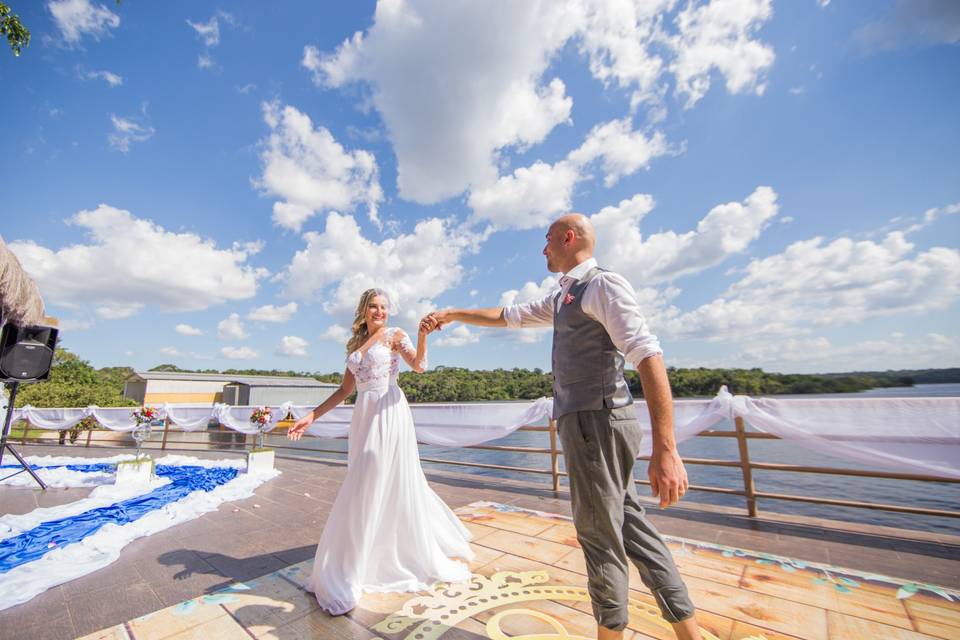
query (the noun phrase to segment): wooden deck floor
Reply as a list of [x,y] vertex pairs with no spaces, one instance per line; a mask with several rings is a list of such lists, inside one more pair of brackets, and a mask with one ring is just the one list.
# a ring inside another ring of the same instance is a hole
[[[277,464],[284,474],[257,489],[255,497],[222,505],[219,510],[126,546],[117,562],[99,571],[47,591],[27,603],[0,612],[0,638],[70,639],[82,636],[131,638],[202,637],[206,640],[231,637],[324,638],[422,638],[376,626],[404,622],[395,615],[412,602],[412,595],[368,597],[353,615],[330,619],[317,609],[310,594],[300,587],[346,468],[340,463],[280,458]],[[960,539],[946,535],[769,515],[762,520],[689,502],[682,508],[650,509],[651,520],[669,537],[705,625],[717,638],[960,638],[960,612],[956,604],[929,588],[940,584],[951,599],[960,588]],[[533,638],[591,637],[593,625],[586,599],[582,560],[569,520],[569,498],[538,484],[487,478],[471,474],[427,472],[432,487],[475,532],[477,588],[493,590],[483,607],[459,603],[472,613],[451,626],[441,638],[506,638],[535,631]],[[4,513],[21,513],[86,497],[86,489],[35,491],[2,487],[0,501]],[[635,575],[635,609],[632,630],[637,638],[670,637]],[[533,600],[511,601],[497,589],[521,587],[538,595]],[[119,450],[77,450],[91,456],[115,455]],[[223,458],[227,452],[197,451],[190,455]],[[61,453],[30,449],[26,454]],[[506,614],[516,608],[536,613]]]
[[[466,585],[438,585],[430,592],[414,594],[377,594],[365,596],[356,610],[347,616],[331,617],[322,612],[304,585],[312,562],[308,560],[129,621],[87,636],[84,640],[123,640],[209,638],[385,638],[406,640],[591,638],[595,628],[586,591],[584,561],[569,518],[490,502],[478,502],[458,509],[458,514],[474,534],[473,580]],[[713,640],[772,640],[800,638],[818,640],[959,638],[960,634],[960,606],[955,592],[889,577],[681,538],[671,538],[669,542],[697,606],[706,638]],[[653,599],[633,572],[631,617],[627,639],[671,639],[670,626],[660,617]]]

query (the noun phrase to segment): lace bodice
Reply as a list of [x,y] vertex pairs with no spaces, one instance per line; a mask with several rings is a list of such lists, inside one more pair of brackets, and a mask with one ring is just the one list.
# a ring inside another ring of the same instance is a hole
[[[385,387],[391,383],[396,383],[399,372],[401,349],[411,359],[416,358],[416,349],[407,335],[400,328],[389,328],[386,333],[387,343],[381,342],[373,345],[362,356],[359,350],[352,352],[347,358],[347,367],[355,376],[358,388],[362,390],[374,387]],[[390,345],[400,336],[398,350],[393,350]],[[423,367],[428,366],[424,358]]]

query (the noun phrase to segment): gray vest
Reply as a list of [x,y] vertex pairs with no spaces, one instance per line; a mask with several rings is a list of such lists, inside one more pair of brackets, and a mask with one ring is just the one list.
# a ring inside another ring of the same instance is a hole
[[571,285],[566,299],[573,298],[569,305],[562,299],[554,307],[554,330],[552,356],[554,409],[552,417],[557,418],[571,412],[623,407],[633,403],[633,399],[623,375],[624,356],[616,347],[602,324],[585,313],[581,307],[582,296],[590,281],[604,270],[596,267],[591,269],[579,280]]

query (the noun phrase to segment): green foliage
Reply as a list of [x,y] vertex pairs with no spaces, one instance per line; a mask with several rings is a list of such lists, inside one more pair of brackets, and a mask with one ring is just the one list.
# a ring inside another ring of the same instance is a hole
[[552,375],[544,373],[538,369],[532,370],[515,368],[510,370],[500,369],[489,371],[477,371],[461,368],[441,367],[421,374],[406,372],[400,374],[399,384],[411,402],[457,402],[491,400],[535,399],[539,397],[552,395]]
[[113,367],[96,370],[86,361],[64,348],[57,348],[49,380],[20,386],[16,400],[16,406],[21,407],[27,404],[39,407],[85,407],[93,404],[104,407],[119,406],[136,406],[135,402],[122,397],[124,382],[133,369],[125,367]]
[[[910,386],[916,382],[960,382],[960,369],[844,373],[840,374],[782,374],[765,372],[760,368],[744,369],[670,368],[668,374],[675,397],[713,397],[723,384],[734,394],[755,395],[855,392],[877,387]],[[539,369],[499,369],[480,371],[463,368],[440,366],[424,373],[402,372],[398,381],[411,402],[456,402],[520,400],[552,395],[552,375]],[[124,382],[134,371],[128,367],[106,367],[99,370],[66,349],[57,348],[50,381],[21,386],[16,406],[27,404],[40,407],[82,407],[94,404],[101,406],[135,406],[135,402],[121,398]],[[196,373],[311,377],[321,382],[337,384],[342,383],[342,372],[316,373],[289,370],[229,369],[222,372],[210,369],[198,371],[185,370],[171,364],[161,364],[150,370]],[[642,397],[638,373],[628,370],[624,375],[635,397]]]
[[[697,368],[685,369],[669,368],[668,373],[674,397],[714,396],[721,386],[725,385],[731,393],[741,395],[810,394],[857,392],[872,388],[896,386],[913,386],[910,378],[890,377],[870,373],[852,374],[790,374],[768,373],[759,368],[747,369],[717,369]],[[638,373],[630,371],[625,373],[631,390],[636,397],[642,397]]]
[[18,15],[12,14],[10,8],[4,3],[0,1],[0,34],[7,37],[9,45],[15,56],[19,56],[23,47],[28,46],[30,41],[30,32],[22,23]]

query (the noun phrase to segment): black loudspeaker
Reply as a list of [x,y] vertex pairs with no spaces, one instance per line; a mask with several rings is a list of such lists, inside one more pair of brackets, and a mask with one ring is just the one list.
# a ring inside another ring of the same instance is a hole
[[31,381],[46,380],[49,376],[57,340],[58,328],[46,326],[29,326],[21,327],[8,323],[0,331],[0,380],[9,381]]

